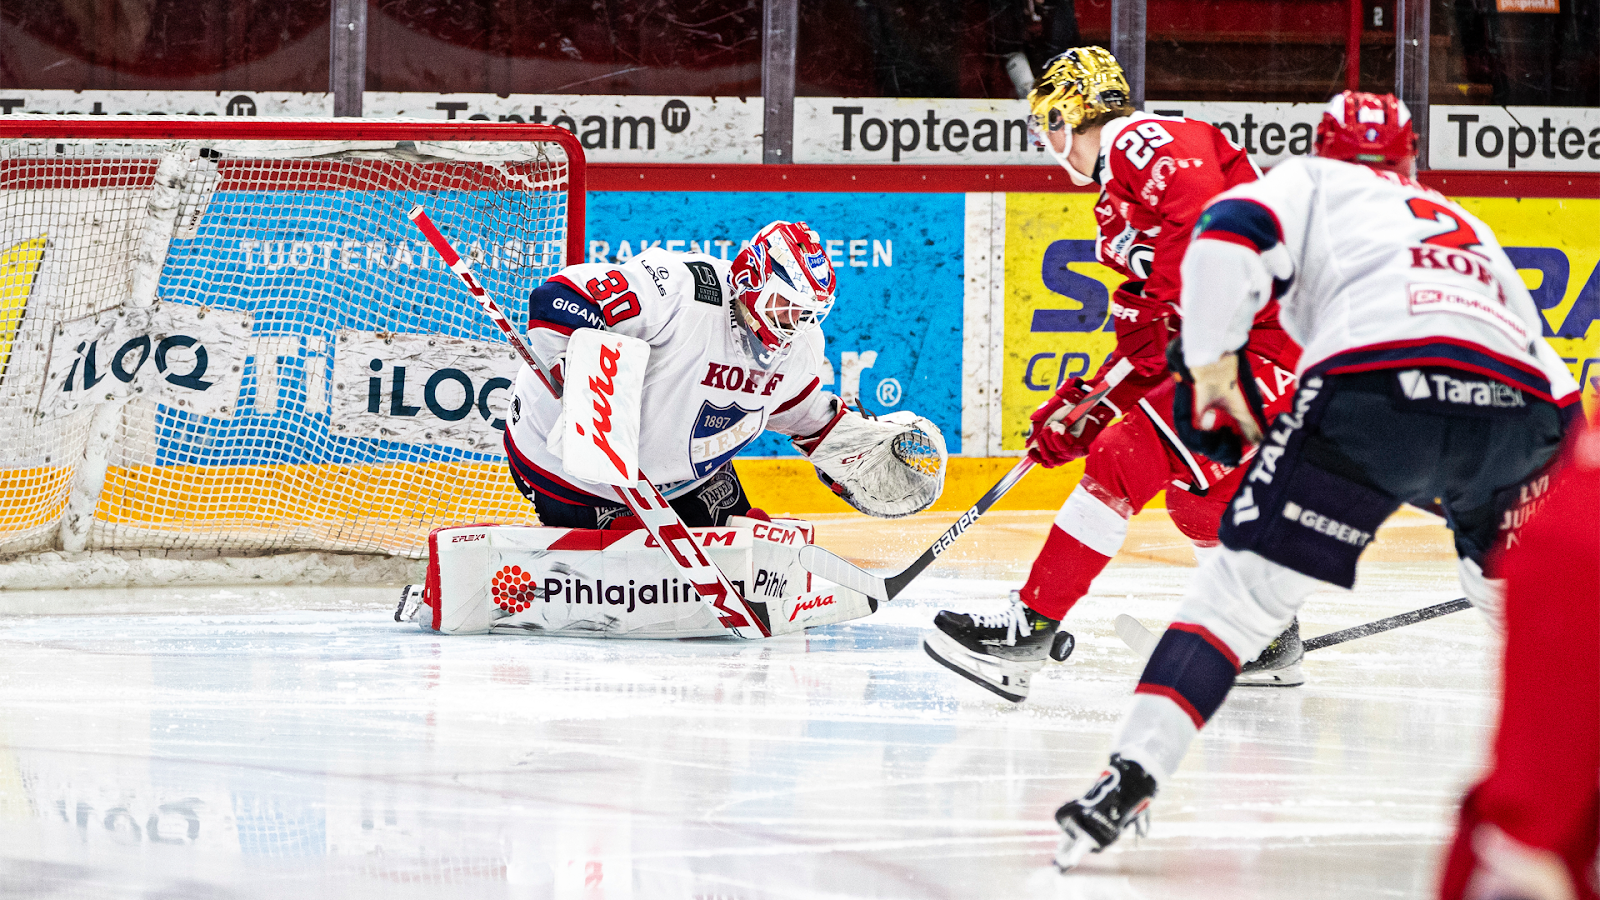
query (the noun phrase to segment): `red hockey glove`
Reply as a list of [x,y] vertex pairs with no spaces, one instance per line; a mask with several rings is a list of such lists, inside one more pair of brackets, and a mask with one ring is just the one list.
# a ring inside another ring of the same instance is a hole
[[[1030,417],[1031,426],[1027,444],[1029,458],[1047,468],[1056,467],[1087,455],[1090,446],[1099,434],[1118,414],[1115,408],[1102,402],[1110,388],[1102,381],[1092,385],[1078,378],[1063,384],[1051,399],[1040,405]],[[1087,402],[1087,408],[1080,408]]]

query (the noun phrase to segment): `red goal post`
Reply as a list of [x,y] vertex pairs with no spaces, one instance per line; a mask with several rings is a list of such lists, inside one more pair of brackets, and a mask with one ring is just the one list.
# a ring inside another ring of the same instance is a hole
[[419,558],[431,528],[464,521],[533,521],[533,512],[504,473],[500,445],[516,358],[410,226],[405,211],[422,202],[516,319],[532,287],[583,255],[586,170],[582,148],[571,134],[555,127],[507,123],[108,116],[0,119],[0,415],[15,425],[0,432],[0,557],[58,550],[187,557],[260,556],[303,550]]

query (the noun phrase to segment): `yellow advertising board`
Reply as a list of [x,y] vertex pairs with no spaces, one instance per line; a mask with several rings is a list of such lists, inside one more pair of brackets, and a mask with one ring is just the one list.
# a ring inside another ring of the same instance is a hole
[[[1110,293],[1122,278],[1094,260],[1093,194],[1010,194],[1006,196],[1004,293],[1003,450],[1021,451],[1030,413],[1064,378],[1092,375],[1113,349],[1114,339],[1108,314]],[[1593,411],[1600,382],[1600,292],[1600,199],[1454,198],[1493,227],[1544,314],[1547,324],[1546,337],[1583,384],[1586,406]]]

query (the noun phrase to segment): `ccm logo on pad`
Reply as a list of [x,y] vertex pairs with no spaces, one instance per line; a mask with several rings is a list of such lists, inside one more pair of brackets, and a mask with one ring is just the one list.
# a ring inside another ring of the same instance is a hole
[[460,535],[452,537],[451,543],[469,542],[481,540],[485,538],[487,534],[481,533],[475,533],[477,534]]

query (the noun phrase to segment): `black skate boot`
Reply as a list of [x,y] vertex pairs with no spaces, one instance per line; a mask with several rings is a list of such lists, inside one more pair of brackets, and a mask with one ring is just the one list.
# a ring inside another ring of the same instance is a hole
[[1012,702],[1021,703],[1028,696],[1031,674],[1041,668],[1048,657],[1064,661],[1071,652],[1074,642],[1071,633],[1057,630],[1059,622],[1034,612],[1022,603],[1017,592],[1012,592],[1010,608],[998,614],[980,616],[941,610],[935,618],[935,629],[923,638],[924,651],[937,662],[988,690]]
[[1158,789],[1155,780],[1137,763],[1113,754],[1108,767],[1083,798],[1065,803],[1056,813],[1056,819],[1064,832],[1055,859],[1056,866],[1063,872],[1075,867],[1087,852],[1099,853],[1114,842],[1130,826],[1141,836],[1145,834],[1148,824],[1148,805]]
[[1245,664],[1235,681],[1235,686],[1261,686],[1288,687],[1302,685],[1305,680],[1300,664],[1304,654],[1304,647],[1300,635],[1297,616],[1285,631],[1271,642],[1256,659]]

